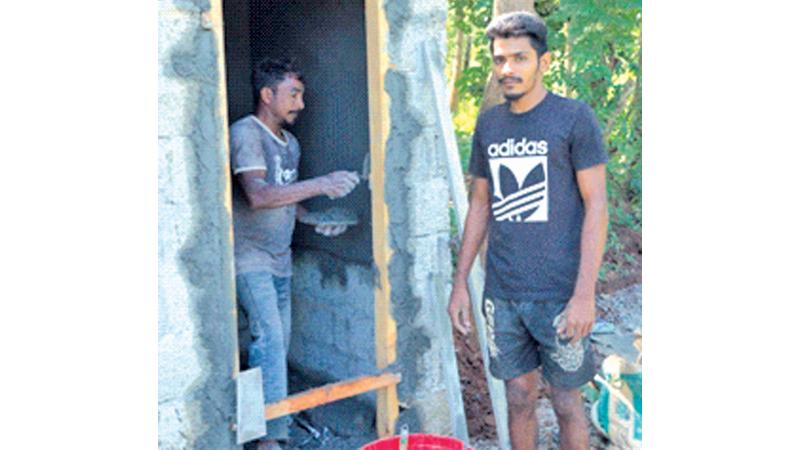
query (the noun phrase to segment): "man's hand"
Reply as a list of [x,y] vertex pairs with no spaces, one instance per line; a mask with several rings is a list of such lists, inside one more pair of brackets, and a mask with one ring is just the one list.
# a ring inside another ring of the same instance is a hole
[[347,230],[347,225],[318,225],[314,228],[316,233],[329,237],[334,237],[339,235],[343,233]]
[[466,283],[460,282],[456,282],[453,287],[450,297],[448,312],[454,327],[463,335],[467,335],[471,329],[471,322],[470,317],[471,311],[469,294],[466,287]]
[[585,297],[574,295],[567,304],[563,313],[561,322],[557,330],[558,334],[564,338],[571,338],[571,343],[575,344],[590,333],[595,319],[595,302],[593,297]]
[[317,178],[322,193],[332,199],[343,197],[351,192],[359,182],[360,178],[356,172],[344,171],[336,171]]

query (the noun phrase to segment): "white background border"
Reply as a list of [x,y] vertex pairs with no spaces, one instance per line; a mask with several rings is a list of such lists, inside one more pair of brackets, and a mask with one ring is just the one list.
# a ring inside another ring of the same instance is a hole
[[[5,209],[2,239],[4,313],[0,315],[0,335],[5,360],[0,393],[9,416],[0,439],[0,448],[51,446],[67,448],[154,448],[157,444],[157,3],[129,3],[125,9],[107,2],[13,2],[6,6],[0,37],[5,58],[3,73],[3,205]],[[795,385],[798,336],[798,192],[797,179],[798,125],[797,12],[779,2],[653,2],[644,4],[644,292],[645,442],[648,449],[787,448],[796,444],[798,390]]]

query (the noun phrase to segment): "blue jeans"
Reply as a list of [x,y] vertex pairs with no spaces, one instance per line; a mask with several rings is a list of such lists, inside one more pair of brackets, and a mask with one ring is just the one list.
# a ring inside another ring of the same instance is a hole
[[[264,401],[270,403],[287,398],[288,390],[287,355],[291,330],[291,277],[275,277],[267,272],[250,272],[236,275],[236,286],[237,296],[247,318],[252,341],[248,348],[248,364],[250,368],[260,367],[262,372]],[[263,439],[288,440],[291,419],[288,415],[267,421],[267,436]]]
[[487,326],[487,337],[490,357],[489,366],[491,374],[496,378],[509,380],[525,374],[541,366],[543,375],[553,387],[563,389],[576,389],[591,380],[597,371],[589,338],[583,338],[574,345],[557,335],[556,318],[563,312],[567,301],[521,301],[484,297],[483,303],[483,310]]

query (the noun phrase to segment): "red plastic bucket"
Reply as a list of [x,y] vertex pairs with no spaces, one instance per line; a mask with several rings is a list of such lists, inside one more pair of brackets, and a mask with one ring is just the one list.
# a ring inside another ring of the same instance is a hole
[[[467,448],[462,441],[451,437],[418,433],[408,434],[408,443],[407,450],[472,450],[471,448]],[[368,443],[359,450],[399,450],[400,446],[400,436],[395,436]]]

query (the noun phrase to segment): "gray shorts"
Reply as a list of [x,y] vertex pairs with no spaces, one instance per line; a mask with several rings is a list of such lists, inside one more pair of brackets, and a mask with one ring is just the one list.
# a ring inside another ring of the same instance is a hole
[[483,303],[483,312],[486,320],[487,336],[490,358],[490,371],[495,378],[509,380],[525,374],[541,366],[543,375],[552,386],[562,389],[571,389],[579,387],[591,380],[597,370],[590,345],[590,340],[587,336],[574,345],[558,337],[554,323],[555,319],[565,309],[566,301],[520,301],[493,299],[485,297]]

